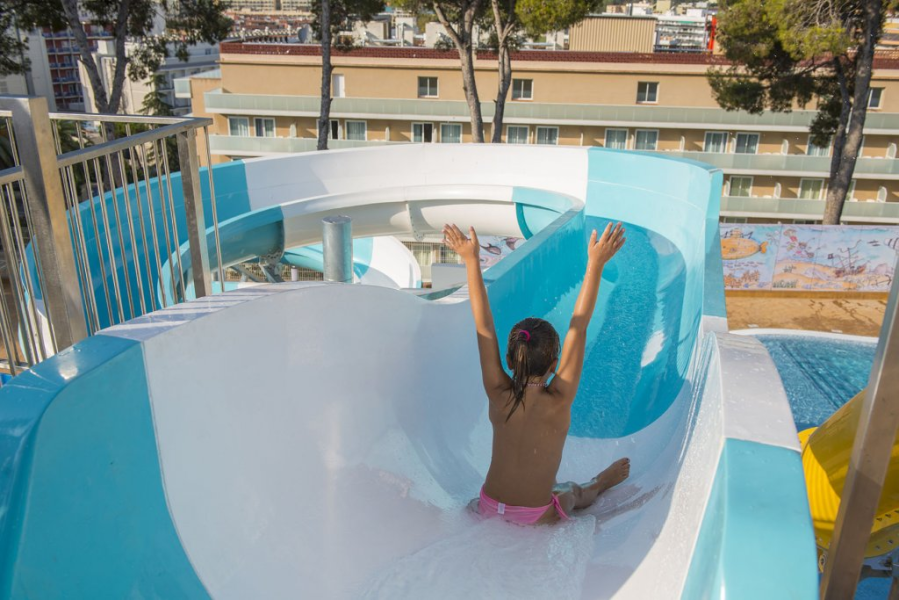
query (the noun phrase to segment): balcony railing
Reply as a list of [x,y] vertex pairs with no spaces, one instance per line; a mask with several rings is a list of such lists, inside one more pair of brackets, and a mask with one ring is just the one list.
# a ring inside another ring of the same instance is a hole
[[[764,174],[773,173],[783,175],[829,177],[831,158],[802,155],[713,153],[684,151],[660,152],[663,155],[689,159],[709,164],[730,173]],[[899,179],[899,161],[892,158],[861,158],[857,161],[854,176],[858,178]]]
[[[721,216],[768,217],[790,219],[807,219],[822,220],[825,204],[824,200],[813,200],[793,198],[773,198],[724,196],[721,202]],[[843,222],[859,221],[899,223],[899,202],[845,202],[842,217]]]
[[[313,138],[277,138],[232,136],[222,135],[210,135],[210,149],[213,154],[223,154],[237,156],[259,156],[271,154],[304,152],[317,150],[317,140]],[[385,145],[391,143],[383,140],[361,141],[337,139],[339,140],[329,140],[329,149],[336,149]]]
[[[601,125],[645,126],[677,124],[682,129],[737,129],[751,131],[807,131],[816,112],[812,111],[794,111],[790,113],[767,113],[757,116],[742,112],[711,108],[588,105],[576,104],[554,104],[510,102],[506,104],[505,120],[509,123],[520,122],[557,125]],[[468,107],[464,101],[412,99],[334,98],[331,111],[335,116],[364,115],[370,118],[386,118],[416,120],[426,117],[441,120],[468,121]],[[205,106],[210,113],[256,115],[318,116],[320,98],[316,96],[258,95],[224,93],[217,91],[205,93]],[[899,114],[872,113],[867,114],[865,131],[870,134],[895,132],[899,127]],[[481,104],[485,122],[494,116],[494,102],[486,102]]]

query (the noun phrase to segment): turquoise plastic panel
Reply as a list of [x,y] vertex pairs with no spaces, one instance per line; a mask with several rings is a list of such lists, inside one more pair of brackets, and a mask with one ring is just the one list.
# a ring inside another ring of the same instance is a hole
[[800,455],[794,450],[728,438],[723,448],[710,499],[702,524],[682,597],[687,600],[700,599],[755,600],[762,598],[816,599],[818,594],[818,579],[814,536],[805,487]]
[[185,555],[168,512],[162,486],[141,347],[135,342],[100,335],[87,339],[14,379],[0,390],[0,452],[9,459],[0,470],[0,489],[7,493],[0,506],[0,568],[0,595],[5,598],[202,598],[208,596]]
[[562,214],[571,208],[573,200],[563,195],[531,188],[515,187],[513,190],[512,199],[515,204],[518,224],[524,238],[528,239],[551,223]]

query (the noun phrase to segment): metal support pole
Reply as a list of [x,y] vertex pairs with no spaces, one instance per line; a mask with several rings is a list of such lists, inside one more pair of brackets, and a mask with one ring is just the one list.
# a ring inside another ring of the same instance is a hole
[[349,283],[353,283],[353,267],[352,224],[350,217],[344,216],[332,216],[323,218],[323,253],[324,267],[323,272],[325,281]]
[[197,152],[196,131],[193,129],[177,133],[177,140],[187,226],[195,295],[198,298],[211,294],[212,288],[204,212],[199,175],[199,160]]
[[821,583],[820,593],[822,600],[840,600],[854,596],[871,530],[899,424],[899,316],[897,312],[899,301],[899,278],[894,278],[892,284],[866,393],[855,438],[830,547]]
[[[46,99],[41,97],[0,98],[0,109],[11,110],[17,146],[23,170],[28,207],[31,217],[32,234],[43,276],[42,294],[49,319],[52,324],[57,350],[63,350],[88,336],[72,242],[69,233],[66,208],[52,127]],[[16,265],[9,265],[11,276],[15,276]]]

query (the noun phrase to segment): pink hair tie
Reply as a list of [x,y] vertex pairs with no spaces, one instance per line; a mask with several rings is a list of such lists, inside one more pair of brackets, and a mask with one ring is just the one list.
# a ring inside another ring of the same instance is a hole
[[524,334],[526,342],[530,341],[531,336],[529,332],[528,331],[524,329],[520,329],[518,333],[519,337],[523,334]]

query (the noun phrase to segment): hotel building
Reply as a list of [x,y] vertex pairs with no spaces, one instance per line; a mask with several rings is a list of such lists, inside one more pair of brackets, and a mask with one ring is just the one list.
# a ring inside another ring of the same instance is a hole
[[[515,53],[513,82],[506,108],[502,137],[504,143],[578,145],[653,152],[705,162],[721,168],[725,174],[721,218],[738,222],[820,222],[828,180],[831,148],[812,145],[808,131],[815,110],[755,115],[718,108],[705,76],[710,67],[724,64],[722,58],[709,54],[625,53],[532,50]],[[220,70],[176,82],[176,93],[192,99],[193,115],[213,118],[209,147],[215,162],[315,149],[320,98],[321,60],[318,45],[235,42],[221,44]],[[365,47],[345,53],[335,51],[330,148],[339,148],[397,143],[464,143],[472,140],[457,53],[425,48]],[[899,223],[899,163],[896,159],[899,127],[899,56],[885,54],[877,57],[864,140],[842,221],[857,223]],[[476,78],[482,102],[486,138],[490,140],[496,83],[496,57],[482,52],[476,60]]]

